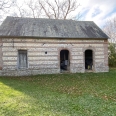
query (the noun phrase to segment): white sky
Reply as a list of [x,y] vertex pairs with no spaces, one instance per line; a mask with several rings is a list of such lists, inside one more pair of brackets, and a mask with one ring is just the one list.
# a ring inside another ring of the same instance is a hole
[[[106,22],[110,19],[116,17],[116,0],[77,0],[78,4],[79,2],[81,6],[77,9],[78,10],[74,12],[74,15],[78,15],[79,11],[81,15],[81,16],[80,20],[89,21],[94,21],[98,26],[103,27]],[[21,3],[22,2],[23,4],[23,1],[27,1],[26,2],[29,0],[16,0]],[[50,0],[51,2],[55,0]],[[63,0],[58,0],[61,1]]]
[[[79,11],[81,15],[82,15],[80,20],[90,21],[94,21],[98,26],[102,27],[106,22],[108,20],[112,18],[116,17],[116,0],[77,0],[77,1],[81,6],[77,9],[79,10],[75,11],[75,15],[78,14]],[[29,0],[24,0],[26,1],[27,1]],[[22,1],[23,1],[23,0],[19,0]],[[52,1],[54,0],[49,0]],[[58,0],[60,1],[62,0]]]
[[94,21],[98,26],[102,27],[106,22],[108,20],[112,18],[116,17],[116,0],[78,0],[78,1],[81,5],[80,9],[82,16],[82,20],[90,21]]

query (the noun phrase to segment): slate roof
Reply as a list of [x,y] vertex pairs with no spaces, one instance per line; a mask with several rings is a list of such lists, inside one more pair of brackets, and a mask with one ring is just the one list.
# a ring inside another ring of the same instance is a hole
[[97,38],[106,38],[107,40],[108,36],[92,21],[81,21],[67,20],[51,19],[33,18],[27,18],[11,17],[7,17],[4,21],[0,27],[0,37],[30,37],[47,38]]

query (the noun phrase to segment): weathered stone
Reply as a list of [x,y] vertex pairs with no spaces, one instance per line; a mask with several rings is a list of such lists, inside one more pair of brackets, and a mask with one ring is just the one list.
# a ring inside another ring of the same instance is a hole
[[31,60],[35,61],[33,60],[38,60],[38,62],[43,61],[49,60],[47,61],[51,60],[55,61],[53,60],[58,60],[58,58],[53,56],[54,57],[48,57],[50,56],[46,57],[30,57],[28,58],[29,62]]
[[104,55],[101,55],[97,56],[96,54],[95,58],[98,59],[104,59]]
[[[86,40],[60,39],[27,39],[13,38],[9,39],[3,38],[2,41],[3,45],[1,48],[1,53],[0,51],[1,57],[1,65],[2,69],[0,73],[0,75],[6,76],[19,76],[26,75],[45,74],[49,74],[60,73],[60,51],[63,50],[68,50],[69,52],[69,62],[70,66],[67,68],[69,68],[69,72],[73,73],[77,73],[79,72],[84,73],[85,71],[85,52],[87,49],[91,49],[93,52],[93,66],[94,72],[106,72],[109,70],[108,65],[108,59],[107,46],[105,42],[104,44],[104,40]],[[27,59],[28,67],[25,69],[18,69],[18,50],[27,50]]]
[[3,57],[4,62],[5,61],[12,60],[16,61],[17,59],[17,57]]

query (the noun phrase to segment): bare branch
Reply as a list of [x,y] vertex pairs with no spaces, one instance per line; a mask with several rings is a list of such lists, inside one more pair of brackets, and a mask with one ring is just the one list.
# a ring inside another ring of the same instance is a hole
[[56,19],[57,18],[57,14],[54,6],[48,1],[46,1],[46,2],[48,6],[53,12],[52,16],[53,15]]
[[13,5],[14,1],[4,0],[0,0],[0,10],[3,10],[9,8]]
[[36,18],[35,13],[35,5],[33,5],[33,1],[31,0],[28,2],[30,3],[27,3],[28,6],[31,10],[34,18]]
[[78,5],[76,0],[66,0],[62,2],[59,2],[59,0],[54,0],[54,2],[52,2],[48,0],[44,1],[44,2],[40,0],[39,0],[39,4],[40,4],[44,12],[48,18],[62,19],[66,19],[70,13],[76,10],[80,5]]
[[116,43],[116,17],[114,17],[114,18],[106,22],[106,24],[103,30],[104,30],[105,33],[110,37],[109,41],[112,43]]
[[[15,8],[16,6],[18,10],[21,17],[23,17],[29,15],[27,16],[36,18],[41,17],[46,17],[52,19],[50,18],[59,19],[66,19],[71,17],[72,19],[71,13],[72,13],[79,7],[79,3],[78,5],[76,0],[63,0],[65,1],[56,0],[52,1],[48,0],[32,0],[28,1],[27,3],[25,3],[21,6],[18,5],[20,4],[16,4]],[[27,7],[22,7],[25,6]]]
[[55,0],[55,3],[57,7],[57,20],[59,18],[60,8],[59,4],[59,0]]
[[46,10],[48,9],[46,9],[44,4],[39,0],[39,3],[42,8],[43,9],[45,13],[48,18],[51,18],[49,13],[50,12]]
[[10,15],[11,11],[10,13],[11,9],[10,11],[11,7],[13,7],[14,3],[14,0],[0,0],[0,24],[1,24],[5,17],[5,16]]
[[21,7],[16,4],[16,6],[19,12],[20,17],[23,17],[22,11]]
[[68,4],[66,4],[67,6],[67,8],[64,18],[65,20],[66,18],[69,13],[71,9],[71,2],[72,1],[68,0]]

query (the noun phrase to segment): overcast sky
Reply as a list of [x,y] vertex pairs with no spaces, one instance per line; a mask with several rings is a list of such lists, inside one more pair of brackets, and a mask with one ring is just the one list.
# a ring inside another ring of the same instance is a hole
[[116,0],[78,0],[78,1],[81,5],[80,10],[82,17],[81,19],[87,21],[94,21],[98,26],[102,27],[105,23],[106,21],[112,18],[116,17]]
[[[80,20],[90,21],[94,21],[98,26],[102,27],[105,23],[106,21],[116,16],[116,0],[77,0],[78,4],[79,2],[81,6],[77,9],[79,10],[74,13],[77,14],[78,14],[79,11],[81,15],[82,15]],[[51,0],[49,1],[53,1],[55,0]],[[24,0],[26,1],[27,1],[29,0]],[[22,1],[23,1],[23,0],[19,0]]]
[[[102,28],[106,22],[107,21],[110,19],[114,18],[115,16],[116,18],[116,0],[77,0],[77,1],[80,5],[81,6],[77,9],[78,10],[74,12],[74,15],[78,15],[79,12],[81,16],[80,20],[89,21],[94,21],[98,26]],[[24,1],[28,2],[27,1],[29,0],[16,0],[20,3],[23,4]],[[50,0],[51,2],[55,0]],[[58,0],[61,1],[63,0]]]

